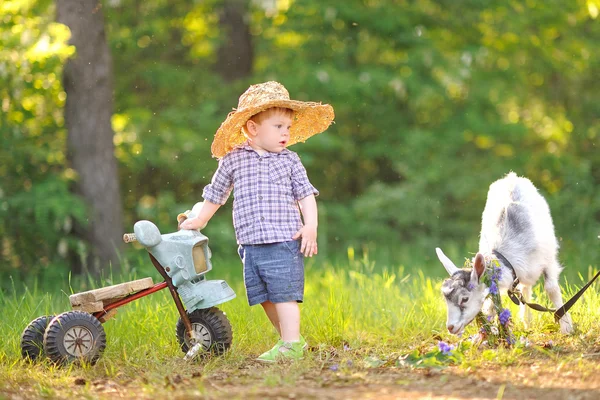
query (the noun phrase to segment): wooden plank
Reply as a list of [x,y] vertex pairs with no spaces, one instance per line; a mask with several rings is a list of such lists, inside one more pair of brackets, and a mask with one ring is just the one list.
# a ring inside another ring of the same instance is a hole
[[117,309],[116,308],[109,311],[103,316],[99,318],[99,321],[102,323],[106,322],[108,320],[116,315],[117,311]]
[[86,312],[91,313],[92,313],[104,310],[104,305],[102,301],[98,301],[96,302],[91,302],[79,305],[74,305],[72,306],[73,310],[77,310]]
[[132,293],[135,293],[153,286],[153,282],[151,277],[146,278],[106,287],[92,290],[71,295],[69,298],[72,306],[77,306],[90,303],[122,297]]

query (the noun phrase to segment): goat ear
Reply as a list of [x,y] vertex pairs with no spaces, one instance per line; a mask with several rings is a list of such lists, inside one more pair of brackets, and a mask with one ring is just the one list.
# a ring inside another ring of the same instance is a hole
[[459,268],[455,266],[455,264],[444,254],[440,248],[436,248],[436,253],[440,261],[443,265],[449,274],[451,276],[458,271],[459,271]]
[[473,269],[473,274],[472,278],[476,278],[479,282],[479,278],[483,275],[485,268],[485,263],[483,255],[481,253],[477,253],[475,257]]

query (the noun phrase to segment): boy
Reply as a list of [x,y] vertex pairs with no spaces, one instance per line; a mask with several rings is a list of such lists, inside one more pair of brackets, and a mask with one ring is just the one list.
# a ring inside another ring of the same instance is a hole
[[[331,105],[290,100],[288,91],[280,84],[272,81],[251,86],[239,99],[238,108],[231,112],[216,133],[211,149],[213,156],[219,159],[219,166],[210,184],[205,187],[203,194],[204,202],[197,216],[181,223],[182,229],[203,229],[219,207],[225,203],[233,188],[234,194],[233,219],[239,253],[244,269],[244,279],[249,305],[261,304],[267,316],[280,335],[280,339],[274,347],[257,358],[263,362],[274,362],[280,359],[301,359],[307,345],[300,333],[300,310],[298,304],[303,301],[304,281],[303,255],[310,258],[317,253],[317,208],[315,197],[319,193],[309,181],[305,170],[298,156],[286,147],[326,130],[333,121],[334,113]],[[304,222],[300,217],[300,209]]]

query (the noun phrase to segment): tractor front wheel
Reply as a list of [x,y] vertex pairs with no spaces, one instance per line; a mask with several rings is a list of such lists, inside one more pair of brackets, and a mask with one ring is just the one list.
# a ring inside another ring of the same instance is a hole
[[[224,312],[216,307],[212,307],[207,309],[198,309],[188,314],[193,330],[198,341],[201,344],[204,351],[209,351],[217,355],[223,354],[231,345],[233,337],[231,325]],[[183,321],[180,317],[176,326],[176,332],[177,338],[183,352],[186,354],[191,347],[190,343],[190,339],[187,334]]]

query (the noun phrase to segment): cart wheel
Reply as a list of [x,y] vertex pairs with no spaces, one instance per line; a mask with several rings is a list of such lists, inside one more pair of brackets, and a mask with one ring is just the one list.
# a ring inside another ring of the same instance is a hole
[[80,311],[68,311],[57,316],[49,323],[44,336],[44,351],[51,361],[58,364],[64,364],[76,361],[82,361],[88,363],[93,364],[98,360],[106,345],[106,338],[104,330],[100,322],[92,315],[88,313]]
[[[215,354],[219,355],[225,352],[231,345],[233,336],[231,325],[225,314],[221,310],[216,307],[205,309],[199,309],[188,314],[193,329],[200,342],[204,351],[210,351]],[[176,326],[176,334],[183,353],[187,353],[190,348],[190,341],[186,334],[185,326],[180,316]]]
[[21,336],[21,352],[23,359],[31,361],[37,361],[44,357],[43,346],[43,341],[45,330],[49,323],[54,318],[54,314],[50,316],[42,316],[35,319],[26,327]]

